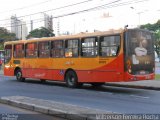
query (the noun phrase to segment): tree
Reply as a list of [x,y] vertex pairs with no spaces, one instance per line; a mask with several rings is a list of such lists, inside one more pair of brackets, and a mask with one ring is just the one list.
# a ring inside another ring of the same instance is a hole
[[8,30],[2,27],[0,27],[0,50],[4,48],[3,47],[4,42],[9,41],[17,40],[16,39],[16,35],[13,33],[8,32]]
[[155,40],[155,50],[158,54],[159,56],[160,54],[160,20],[157,21],[157,22],[153,24],[148,24],[150,23],[143,25],[141,25],[140,28],[145,29],[147,29],[154,32]]
[[44,27],[42,27],[40,28],[38,30],[38,28],[31,31],[27,37],[28,38],[36,38],[47,37],[51,37],[56,35],[53,33],[53,30],[50,30]]
[[16,40],[16,37],[15,33],[12,33],[8,32],[8,30],[2,27],[0,27],[0,39],[2,40],[3,39],[5,41],[11,41]]
[[158,54],[159,56],[160,54],[160,30],[157,30],[155,33],[155,50]]

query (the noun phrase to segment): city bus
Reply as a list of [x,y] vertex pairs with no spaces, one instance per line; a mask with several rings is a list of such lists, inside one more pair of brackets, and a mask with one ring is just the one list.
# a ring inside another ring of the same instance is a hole
[[5,50],[5,56],[4,75],[9,76],[16,76],[17,81],[23,81],[27,78],[32,78],[41,80],[43,82],[46,80],[50,80],[61,81],[65,82],[67,86],[72,88],[82,86],[83,83],[88,83],[94,86],[98,86],[102,85],[107,82],[124,82],[146,80],[153,80],[155,76],[155,72],[154,41],[153,34],[149,31],[141,29],[122,29],[118,30],[113,30],[101,32],[88,33],[84,33],[73,35],[62,36],[43,38],[24,40],[5,42],[4,46]]

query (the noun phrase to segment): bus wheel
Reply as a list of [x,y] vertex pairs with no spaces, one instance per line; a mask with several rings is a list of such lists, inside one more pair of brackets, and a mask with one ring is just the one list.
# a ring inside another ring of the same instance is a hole
[[65,79],[67,86],[71,88],[75,88],[79,86],[78,79],[78,78],[76,74],[74,71],[68,71],[66,74]]
[[17,81],[19,81],[24,82],[25,80],[26,79],[22,77],[22,73],[20,69],[19,68],[16,72],[16,77]]
[[101,83],[97,82],[98,83],[95,82],[90,84],[95,87],[99,87],[105,84],[104,82],[99,82]]

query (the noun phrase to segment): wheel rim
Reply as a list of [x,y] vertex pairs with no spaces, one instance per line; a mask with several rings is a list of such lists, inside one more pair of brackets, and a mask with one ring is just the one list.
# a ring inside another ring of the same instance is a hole
[[17,72],[17,80],[20,80],[22,75],[21,72]]
[[75,78],[74,77],[70,75],[68,78],[68,81],[69,85],[74,85],[75,81]]

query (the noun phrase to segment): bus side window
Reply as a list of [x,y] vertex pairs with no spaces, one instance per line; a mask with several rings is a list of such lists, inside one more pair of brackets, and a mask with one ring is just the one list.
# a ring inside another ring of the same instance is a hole
[[51,44],[51,57],[58,58],[64,57],[64,49],[63,47],[64,45],[63,46],[64,42],[63,40],[55,40],[57,41],[52,41]]
[[65,57],[78,57],[79,56],[78,52],[79,54],[78,50],[79,44],[79,40],[78,39],[75,39],[71,40],[66,40],[65,43]]
[[37,43],[37,42],[33,43],[27,43],[26,46],[26,57],[31,58],[39,57],[38,56]]
[[47,42],[39,42],[38,46],[39,52],[39,57],[43,58],[47,58],[50,57],[50,46],[49,48],[50,44],[49,41],[45,41]]
[[14,57],[17,58],[23,58],[24,56],[24,44],[17,44],[15,45],[14,46]]
[[100,56],[106,57],[109,56],[116,56],[118,54],[120,46],[120,36],[118,35],[114,35],[116,36],[107,36],[103,37],[105,36],[100,37]]
[[98,41],[97,37],[92,37],[90,38],[83,38],[81,43],[82,49],[81,48],[82,52],[81,50],[81,56],[88,57],[93,57],[98,55]]

